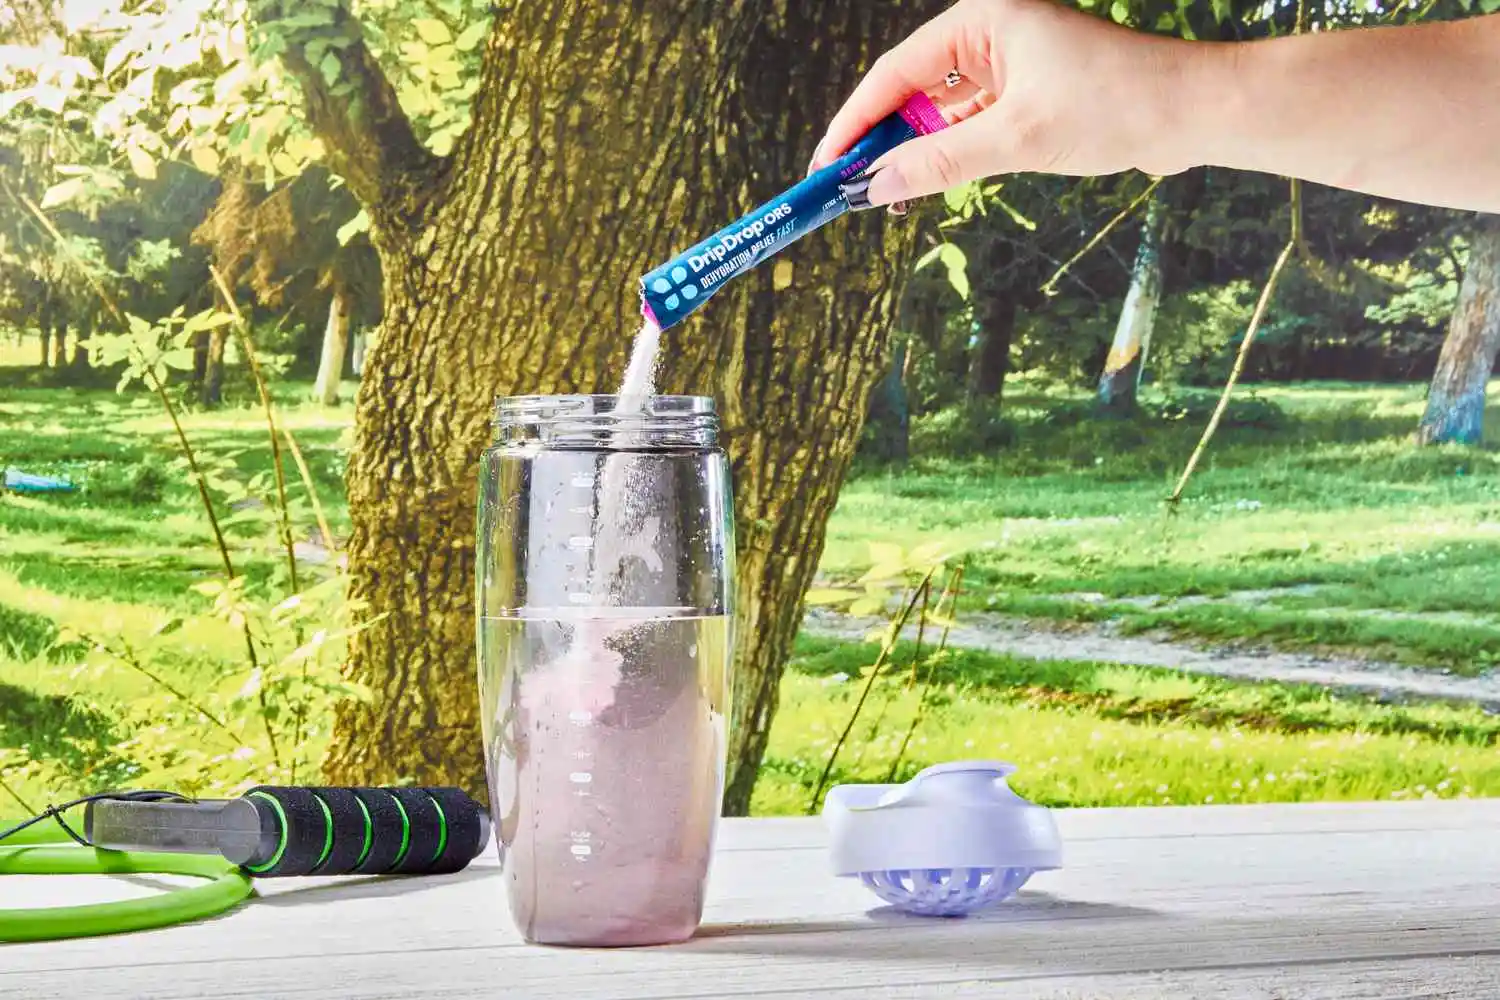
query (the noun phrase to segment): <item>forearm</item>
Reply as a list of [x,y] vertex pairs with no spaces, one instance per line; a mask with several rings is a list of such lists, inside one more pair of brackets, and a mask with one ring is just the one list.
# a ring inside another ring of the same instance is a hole
[[1282,174],[1381,196],[1451,207],[1500,213],[1500,15],[1457,22],[1409,27],[1342,31],[1242,44],[1194,45],[1188,52],[1184,78],[1186,98],[1177,103],[1182,119],[1174,141],[1187,162]]

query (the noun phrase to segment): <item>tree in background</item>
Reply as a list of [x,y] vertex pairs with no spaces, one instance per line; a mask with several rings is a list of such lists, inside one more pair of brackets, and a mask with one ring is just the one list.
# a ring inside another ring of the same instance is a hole
[[1140,193],[1139,178],[1076,179],[1030,175],[1010,178],[1001,183],[967,185],[947,194],[948,217],[939,224],[940,241],[919,260],[919,276],[911,283],[902,318],[921,360],[921,373],[932,390],[917,393],[920,410],[963,403],[973,421],[989,420],[1000,410],[1006,379],[1014,364],[1072,377],[1075,367],[1097,372],[1097,337],[1069,324],[1080,310],[1093,310],[1123,293],[1129,270],[1109,245],[1062,268],[1064,261]]
[[[634,5],[569,3],[509,7],[498,14],[482,54],[470,126],[445,157],[420,140],[357,22],[342,6],[256,4],[257,23],[301,85],[307,115],[333,169],[366,208],[384,272],[384,316],[358,399],[356,447],[348,473],[353,594],[390,617],[355,639],[348,670],[376,692],[375,702],[340,716],[328,770],[334,780],[480,783],[481,767],[474,686],[472,604],[474,471],[495,394],[612,389],[636,321],[636,276],[802,173],[813,140],[861,70],[914,22],[941,7],[839,2],[777,9],[657,0]],[[899,279],[909,265],[909,231],[872,218],[851,220],[805,241],[722,295],[703,318],[668,332],[662,387],[698,391],[717,386],[735,472],[740,533],[737,675],[727,810],[744,813],[769,729],[781,672],[801,619],[801,597],[816,568],[826,522],[850,458],[870,387],[879,376]],[[428,25],[433,45],[454,37],[453,25]],[[818,39],[819,58],[804,58],[807,38]]]
[[1418,429],[1418,440],[1425,444],[1451,443],[1478,444],[1482,437],[1486,389],[1500,351],[1500,218],[1485,215],[1476,221],[1471,232],[1469,254],[1449,328],[1428,393],[1427,405]]
[[[79,375],[88,365],[86,343],[101,314],[100,287],[130,310],[146,315],[161,315],[203,293],[208,276],[202,255],[185,250],[188,235],[216,194],[217,182],[192,167],[142,158],[134,141],[150,127],[133,119],[115,136],[100,124],[111,119],[118,97],[101,88],[108,46],[97,37],[68,30],[60,3],[37,0],[0,12],[0,41],[10,42],[0,57],[0,290],[0,303],[10,324],[38,331],[42,365],[51,364],[60,380]],[[50,230],[36,215],[48,211]]]
[[[355,639],[348,670],[376,692],[375,703],[343,712],[328,773],[339,781],[435,780],[477,786],[480,770],[472,669],[473,471],[496,393],[611,390],[635,322],[634,277],[800,175],[812,141],[870,59],[944,4],[834,1],[819,5],[708,5],[681,0],[501,6],[491,24],[488,0],[251,0],[248,32],[236,5],[203,0],[184,18],[181,4],[132,4],[87,28],[94,76],[36,85],[21,99],[43,119],[80,110],[108,128],[110,163],[64,161],[43,191],[55,217],[76,209],[123,171],[144,182],[174,159],[271,190],[321,164],[366,208],[341,226],[348,233],[366,226],[383,268],[383,327],[357,401],[357,444],[349,469],[353,595],[388,617]],[[868,216],[844,220],[741,279],[698,318],[668,333],[663,388],[717,392],[735,465],[740,546],[740,620],[729,811],[744,812],[765,743],[780,677],[873,382],[895,370],[907,390],[929,365],[955,371],[969,398],[996,407],[1013,359],[1094,381],[1135,250],[1113,237],[1060,280],[1085,294],[1047,299],[1039,286],[1113,211],[1101,197],[1067,209],[1055,192],[1117,192],[1138,181],[1009,180],[985,218],[1011,218],[1002,241],[958,233],[938,256],[965,302],[915,314],[907,363],[893,370],[883,355],[915,232]],[[1121,22],[1200,37],[1222,19],[1285,28],[1300,6],[1200,5],[1118,0],[1098,12]],[[1222,271],[1264,272],[1267,211],[1252,217],[1253,233],[1227,226]]]
[[[313,400],[325,405],[337,404],[341,379],[348,359],[348,335],[352,317],[363,323],[378,322],[380,291],[379,263],[366,234],[347,224],[360,215],[357,203],[345,188],[333,186],[327,170],[313,165],[267,192],[264,187],[243,176],[230,177],[209,215],[193,234],[194,241],[208,246],[231,287],[247,284],[260,306],[305,315],[316,323],[325,314]],[[205,404],[219,402],[225,327],[201,333],[208,372],[203,381]]]
[[1100,407],[1107,412],[1128,413],[1135,409],[1138,388],[1148,353],[1157,311],[1162,294],[1161,244],[1164,215],[1161,197],[1153,196],[1149,201],[1127,292],[1104,368],[1098,383],[1097,396]]
[[[320,161],[360,200],[384,275],[383,330],[367,358],[349,474],[351,597],[388,616],[353,642],[348,671],[376,691],[374,705],[341,716],[328,771],[346,781],[413,779],[477,785],[481,779],[471,618],[473,472],[494,394],[611,388],[637,320],[635,277],[802,173],[813,140],[866,65],[940,5],[826,3],[809,12],[671,2],[506,7],[490,26],[483,0],[249,3],[250,31],[229,6],[204,0],[187,15],[172,5],[116,6],[75,29],[107,51],[97,74],[63,95],[61,114],[88,107],[124,160],[142,176],[164,160],[187,159],[202,171],[251,168],[268,188]],[[738,488],[741,618],[728,810],[744,812],[769,730],[780,673],[801,619],[801,604],[882,358],[913,235],[878,218],[854,218],[808,240],[722,295],[706,317],[670,334],[662,386],[718,391]],[[809,37],[827,52],[817,60],[804,58]],[[34,87],[21,100],[53,99]],[[57,191],[57,207],[80,192]]]

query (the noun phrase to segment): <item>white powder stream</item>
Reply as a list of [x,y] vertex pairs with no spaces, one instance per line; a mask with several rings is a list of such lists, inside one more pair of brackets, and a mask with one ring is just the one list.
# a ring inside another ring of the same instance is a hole
[[661,329],[653,317],[648,314],[643,317],[642,327],[635,337],[626,373],[619,390],[622,404],[619,409],[627,412],[643,408],[647,397],[655,394],[655,376],[658,363]]
[[[629,558],[638,557],[653,571],[659,572],[663,565],[657,548],[661,518],[644,515],[646,478],[637,467],[638,458],[628,451],[604,457],[597,487],[597,517],[592,548],[593,563],[587,588],[591,605],[607,607],[617,604],[624,595],[614,592]],[[593,692],[590,699],[602,702],[588,707],[593,713],[609,705],[621,677],[622,656],[614,646],[620,630],[603,622],[582,618],[576,625],[572,649],[558,668],[575,690]],[[627,418],[645,414],[654,393],[661,329],[648,312],[634,341],[626,373],[620,387],[614,413]],[[630,436],[622,434],[622,443],[632,444]]]

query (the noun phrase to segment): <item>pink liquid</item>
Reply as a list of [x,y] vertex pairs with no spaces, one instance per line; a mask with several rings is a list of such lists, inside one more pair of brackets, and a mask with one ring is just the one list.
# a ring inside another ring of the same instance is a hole
[[584,618],[562,612],[559,618],[482,618],[481,627],[489,664],[504,665],[499,676],[484,678],[485,727],[492,805],[512,915],[526,941],[555,945],[619,946],[673,943],[690,938],[699,924],[722,791],[728,623],[725,617],[690,617],[664,609],[629,609],[629,618]]

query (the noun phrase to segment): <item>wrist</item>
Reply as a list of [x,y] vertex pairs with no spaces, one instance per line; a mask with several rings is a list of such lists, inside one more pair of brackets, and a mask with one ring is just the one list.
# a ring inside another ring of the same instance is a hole
[[1172,40],[1163,42],[1160,71],[1152,75],[1155,89],[1147,106],[1154,104],[1156,111],[1148,125],[1153,140],[1143,147],[1152,151],[1149,160],[1140,164],[1143,171],[1164,176],[1200,166],[1240,166],[1238,154],[1234,146],[1251,111],[1245,98],[1244,63],[1249,46],[1242,43],[1198,42]]

